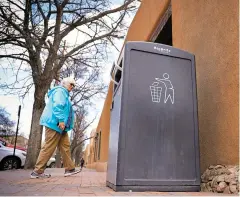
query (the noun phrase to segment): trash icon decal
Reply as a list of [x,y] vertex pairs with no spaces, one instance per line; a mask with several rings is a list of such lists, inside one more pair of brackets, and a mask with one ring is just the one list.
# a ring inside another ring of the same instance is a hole
[[163,76],[163,78],[155,78],[156,80],[150,87],[151,94],[152,100],[152,102],[160,103],[161,101],[162,94],[164,94],[163,102],[166,103],[169,99],[171,103],[174,104],[174,89],[170,79],[169,80],[169,75],[168,73],[164,73]]

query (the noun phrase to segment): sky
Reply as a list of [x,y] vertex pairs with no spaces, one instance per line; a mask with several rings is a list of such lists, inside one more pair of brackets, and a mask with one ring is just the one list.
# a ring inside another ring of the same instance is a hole
[[[33,90],[31,90],[29,94],[25,96],[24,100],[21,100],[17,95],[5,94],[0,90],[0,105],[1,107],[5,107],[6,109],[10,114],[10,118],[16,122],[17,122],[18,116],[17,117],[18,109],[19,105],[21,105],[21,112],[19,126],[19,133],[23,133],[25,137],[29,138],[28,137],[30,133],[31,122],[32,112],[32,107],[34,99],[33,96]],[[88,117],[86,119],[91,120],[97,115],[96,119],[93,123],[87,130],[87,135],[88,137],[92,129],[96,128],[97,125],[99,120],[104,103],[104,98],[101,99],[98,99],[94,101],[94,108],[90,111]],[[110,71],[112,66],[112,62],[116,60],[119,56],[119,52],[112,47],[109,51],[113,52],[109,54],[109,58],[105,69],[101,77],[103,80],[105,84],[109,84],[110,80]],[[12,71],[4,72],[0,69],[0,83],[4,82],[5,81],[9,82],[10,78],[10,76],[13,77],[13,73],[10,72]],[[119,50],[121,50],[124,40],[117,40],[116,44]],[[132,14],[128,19],[128,23],[130,24],[134,16]],[[114,3],[119,4],[120,0],[113,0]],[[69,36],[67,41],[68,41],[73,37],[72,34],[70,38]],[[43,131],[43,141],[45,137],[45,136]],[[3,60],[0,64],[4,64]],[[16,130],[16,128],[13,129]]]

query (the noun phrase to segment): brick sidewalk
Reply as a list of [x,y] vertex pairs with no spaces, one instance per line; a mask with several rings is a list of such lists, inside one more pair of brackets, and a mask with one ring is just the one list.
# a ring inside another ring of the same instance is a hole
[[63,177],[64,169],[56,169],[47,169],[46,172],[51,173],[52,177],[48,179],[29,179],[31,171],[27,170],[0,171],[0,195],[3,196],[160,196],[158,195],[165,196],[210,196],[214,195],[219,196],[220,194],[197,192],[115,192],[111,189],[105,186],[106,177],[106,173],[101,172],[97,172],[93,170],[85,169],[80,173],[76,175],[69,177]]

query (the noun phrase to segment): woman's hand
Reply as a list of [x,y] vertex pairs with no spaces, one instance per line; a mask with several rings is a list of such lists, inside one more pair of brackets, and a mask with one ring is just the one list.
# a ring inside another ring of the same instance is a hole
[[64,122],[60,122],[58,126],[61,130],[64,130],[65,129],[65,125]]

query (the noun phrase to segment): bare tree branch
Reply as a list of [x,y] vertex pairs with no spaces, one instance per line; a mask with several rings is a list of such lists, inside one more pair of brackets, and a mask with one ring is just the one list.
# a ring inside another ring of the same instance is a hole
[[126,1],[122,6],[120,6],[117,8],[100,13],[97,15],[87,19],[84,19],[82,22],[83,17],[78,20],[65,29],[61,34],[61,39],[65,37],[68,34],[74,29],[79,26],[89,23],[90,23],[109,14],[115,13],[123,10],[126,10],[127,6],[133,2],[135,0],[128,0],[130,1]]
[[[8,0],[10,4],[14,5],[20,9],[20,10],[25,11],[24,7],[22,7],[18,4],[15,2],[11,0]],[[17,2],[20,3],[20,2],[21,1]],[[22,3],[22,5],[23,5],[23,4]]]
[[31,62],[27,59],[23,58],[17,55],[23,55],[21,54],[13,54],[11,55],[0,55],[0,59],[3,58],[9,58],[16,59],[24,61],[28,63],[29,63]]
[[[78,83],[73,93],[73,98],[74,107],[79,108],[84,105],[88,106],[92,106],[92,99],[99,95],[105,94],[106,85],[101,81],[99,76],[104,66],[108,57],[107,51],[109,46],[115,46],[115,40],[123,37],[126,32],[125,19],[126,14],[134,9],[133,2],[137,0],[124,0],[120,6],[114,7],[111,0],[24,0],[24,2],[11,0],[1,0],[0,5],[0,61],[6,61],[7,68],[15,74],[14,82],[0,84],[0,88],[13,95],[13,89],[18,94],[23,97],[34,87],[34,95],[33,114],[29,141],[28,154],[25,167],[30,169],[35,164],[41,144],[42,126],[39,126],[38,122],[45,105],[45,96],[50,87],[54,79],[61,80],[58,76],[64,77],[73,75]],[[80,130],[85,130],[89,123],[83,120]],[[79,134],[77,139],[85,139],[83,134]],[[0,69],[4,68],[5,62],[1,65]],[[20,77],[23,73],[25,77]]]
[[11,20],[10,16],[7,16],[3,8],[3,5],[2,7],[0,3],[0,14],[1,12],[0,17],[1,17],[9,23],[12,27],[23,35],[24,35],[24,31],[21,29],[19,25],[15,23]]

